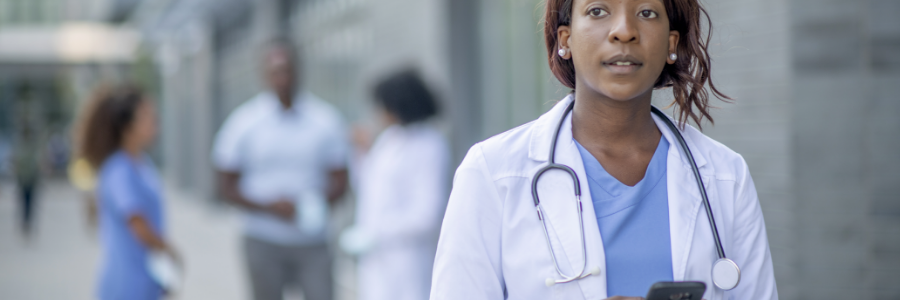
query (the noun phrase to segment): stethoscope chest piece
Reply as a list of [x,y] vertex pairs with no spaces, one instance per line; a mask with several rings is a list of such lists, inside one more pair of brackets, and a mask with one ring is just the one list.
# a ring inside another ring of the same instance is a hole
[[719,258],[714,264],[712,270],[712,278],[715,285],[719,288],[725,290],[730,290],[735,288],[740,281],[740,270],[737,264],[733,261],[727,258]]

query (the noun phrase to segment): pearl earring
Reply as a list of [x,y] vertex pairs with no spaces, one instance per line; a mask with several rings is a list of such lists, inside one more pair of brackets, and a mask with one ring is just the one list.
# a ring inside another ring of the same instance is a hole
[[564,57],[567,53],[566,49],[562,48],[561,47],[558,51],[558,55],[561,57]]
[[676,61],[678,57],[677,54],[673,53],[672,52],[669,56],[669,59],[673,61]]

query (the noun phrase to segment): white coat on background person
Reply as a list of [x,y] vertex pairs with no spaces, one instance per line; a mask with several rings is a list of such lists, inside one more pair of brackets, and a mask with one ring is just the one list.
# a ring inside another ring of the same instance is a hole
[[[472,147],[457,170],[444,219],[434,266],[431,299],[603,299],[608,298],[604,248],[594,211],[583,162],[572,135],[572,116],[568,115],[560,131],[556,151],[556,162],[572,167],[581,183],[584,230],[587,253],[587,271],[598,266],[600,274],[572,282],[546,286],[546,278],[559,279],[548,249],[531,194],[532,177],[546,164],[555,130],[566,108],[573,100],[571,94],[538,119],[488,139]],[[682,133],[695,159],[707,191],[724,249],[741,270],[740,284],[734,290],[724,291],[715,287],[711,277],[711,267],[718,257],[710,227],[690,165],[680,146],[669,147],[667,158],[667,186],[673,272],[674,281],[704,281],[707,288],[703,298],[708,300],[737,299],[753,300],[778,298],[764,222],[756,191],[747,166],[741,156],[690,126],[686,126]],[[572,178],[562,171],[550,171],[540,178],[538,188],[543,214],[561,271],[565,274],[576,274],[584,264]],[[670,145],[679,145],[673,134],[661,120],[653,116],[659,130]]]
[[359,284],[359,300],[382,300],[426,299],[429,294],[430,279],[440,223],[447,193],[447,179],[448,151],[443,137],[436,129],[424,124],[407,125],[393,125],[382,132],[370,150],[353,168],[353,181],[357,192],[356,229],[364,233],[372,241],[369,249],[359,256],[358,268]]
[[[424,84],[413,72],[403,72],[387,79],[376,88],[375,95],[379,102],[384,129],[366,151],[367,143],[357,130],[356,138],[359,149],[351,167],[351,182],[357,195],[356,224],[342,235],[341,244],[345,251],[358,254],[358,300],[413,300],[428,299],[432,269],[439,231],[449,187],[449,150],[443,134],[425,120],[437,113],[436,104]],[[353,247],[354,242],[361,247]]]

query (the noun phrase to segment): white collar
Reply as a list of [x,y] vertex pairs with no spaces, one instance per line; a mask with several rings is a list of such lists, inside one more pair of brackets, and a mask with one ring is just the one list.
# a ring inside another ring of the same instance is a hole
[[[548,160],[550,149],[550,144],[553,140],[556,129],[568,105],[574,101],[574,95],[570,94],[561,100],[552,108],[537,119],[532,126],[529,142],[528,151],[528,157],[536,161],[543,162]],[[690,164],[683,152],[677,139],[662,119],[653,114],[653,118],[662,134],[667,140],[670,145],[675,146],[684,165],[689,167]],[[684,130],[680,130],[684,139],[691,151],[699,169],[706,165],[708,160],[705,153],[698,151],[698,147],[691,139],[689,135],[684,134]],[[667,116],[672,122],[678,125],[672,118]],[[563,126],[570,128],[570,126]]]
[[271,90],[267,90],[262,93],[264,97],[266,103],[275,109],[279,112],[284,113],[298,113],[302,110],[301,106],[306,102],[307,95],[308,93],[302,90],[295,92],[292,98],[291,107],[286,110],[275,92]]

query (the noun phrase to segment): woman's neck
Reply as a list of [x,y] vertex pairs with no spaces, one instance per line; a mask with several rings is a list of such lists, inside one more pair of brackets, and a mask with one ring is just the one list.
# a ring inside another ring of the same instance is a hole
[[122,147],[121,147],[126,154],[133,159],[139,159],[142,155],[143,151],[143,147],[136,145],[132,143],[123,143]]
[[642,145],[655,145],[660,137],[660,133],[654,122],[650,113],[652,90],[631,100],[625,101],[614,100],[599,94],[584,92],[576,89],[575,96],[575,104],[573,112],[573,137],[584,146],[594,148],[601,146],[606,149],[613,150],[623,146],[629,148]]
[[661,134],[650,114],[652,90],[630,101],[618,101],[598,94],[590,95],[580,94],[576,90],[572,124],[572,135],[603,167],[608,173],[624,184],[632,187],[641,181],[660,141]]

